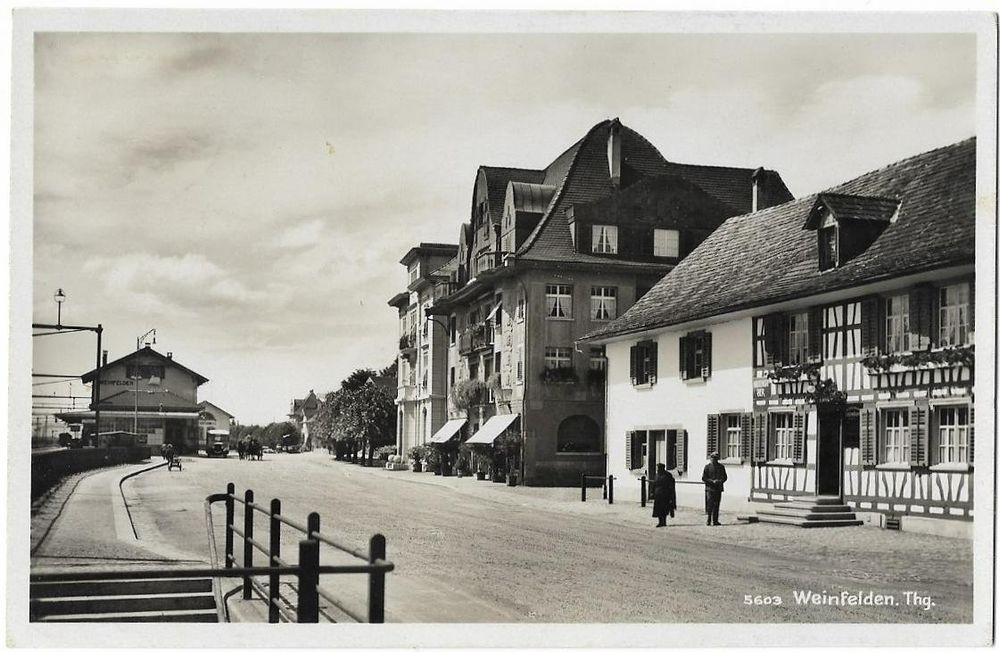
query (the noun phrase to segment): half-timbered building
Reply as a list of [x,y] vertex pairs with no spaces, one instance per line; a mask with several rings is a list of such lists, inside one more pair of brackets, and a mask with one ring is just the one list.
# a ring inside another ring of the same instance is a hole
[[700,476],[688,479],[685,469],[698,469],[715,450],[730,470],[724,506],[746,509],[746,501],[772,504],[757,507],[761,519],[807,526],[858,523],[855,513],[866,513],[882,523],[920,527],[926,517],[972,521],[974,472],[975,140],[971,139],[886,166],[824,192],[730,219],[618,320],[582,339],[606,346],[608,362],[607,441],[609,472],[626,480],[615,487],[618,492],[638,492],[636,479],[662,460],[680,477],[679,496],[694,505],[701,500]]

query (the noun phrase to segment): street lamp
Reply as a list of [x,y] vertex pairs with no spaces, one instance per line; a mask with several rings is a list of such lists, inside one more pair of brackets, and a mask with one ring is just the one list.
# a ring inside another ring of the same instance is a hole
[[59,288],[54,295],[54,299],[57,304],[57,326],[61,326],[61,307],[62,303],[66,300],[66,296],[62,289],[63,288]]
[[137,354],[134,363],[134,369],[133,378],[135,382],[134,393],[134,421],[133,434],[138,435],[138,404],[139,382],[141,378],[138,353],[140,352],[143,342],[150,336],[152,336],[151,341],[152,345],[156,343],[156,329],[153,328],[137,338],[136,351]]

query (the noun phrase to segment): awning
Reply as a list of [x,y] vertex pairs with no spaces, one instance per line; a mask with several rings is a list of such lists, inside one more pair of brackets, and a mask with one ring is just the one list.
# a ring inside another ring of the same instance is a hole
[[466,422],[466,419],[454,419],[446,422],[429,440],[432,443],[443,443],[448,441],[455,436]]
[[517,421],[519,414],[508,414],[506,415],[496,415],[487,420],[479,430],[465,442],[468,444],[490,444],[503,432]]

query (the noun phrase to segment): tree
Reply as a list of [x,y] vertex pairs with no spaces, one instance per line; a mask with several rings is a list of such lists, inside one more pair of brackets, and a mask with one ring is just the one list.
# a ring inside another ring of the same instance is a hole
[[371,368],[360,368],[352,372],[346,379],[341,382],[341,389],[349,391],[355,391],[365,385],[368,380],[376,377],[376,373]]

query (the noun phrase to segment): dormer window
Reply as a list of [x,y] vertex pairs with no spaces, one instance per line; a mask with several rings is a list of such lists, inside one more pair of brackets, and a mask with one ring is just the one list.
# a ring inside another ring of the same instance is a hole
[[882,197],[823,193],[818,195],[803,228],[817,231],[817,255],[820,272],[840,267],[867,249],[895,217],[899,208],[898,200]]
[[603,254],[617,254],[618,250],[618,230],[617,226],[603,225],[592,225],[592,252]]

